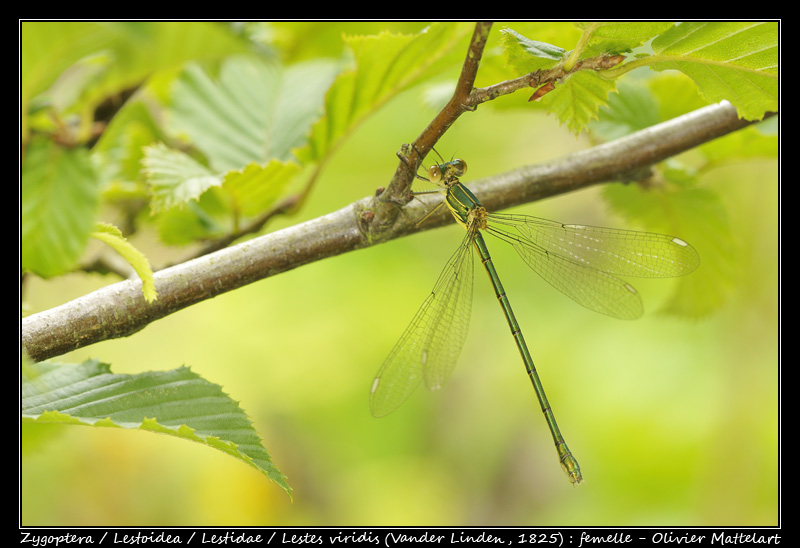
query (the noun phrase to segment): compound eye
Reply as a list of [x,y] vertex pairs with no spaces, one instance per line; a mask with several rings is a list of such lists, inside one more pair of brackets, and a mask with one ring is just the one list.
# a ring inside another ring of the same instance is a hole
[[439,183],[442,179],[442,173],[441,168],[437,165],[432,165],[429,170],[429,177],[431,182],[435,183]]
[[466,173],[467,169],[467,165],[465,161],[461,159],[454,159],[451,163],[455,172],[456,176],[460,177]]

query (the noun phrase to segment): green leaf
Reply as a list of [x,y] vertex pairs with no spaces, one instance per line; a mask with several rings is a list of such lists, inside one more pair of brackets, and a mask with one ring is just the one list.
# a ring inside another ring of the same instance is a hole
[[722,165],[739,163],[745,159],[760,158],[773,158],[778,159],[780,150],[779,135],[775,134],[762,134],[760,126],[768,122],[762,122],[755,125],[732,133],[704,144],[699,149],[708,163],[716,167]]
[[529,73],[541,69],[553,68],[565,57],[566,50],[554,45],[529,39],[513,30],[505,28],[501,30],[501,43],[507,58],[507,64],[520,75]]
[[305,144],[310,127],[321,115],[324,95],[338,70],[338,64],[328,61],[305,62],[287,67],[250,56],[237,56],[226,60],[222,65],[216,78],[196,64],[189,65],[176,80],[172,95],[172,131],[183,135],[207,157],[211,168],[218,172],[240,169],[252,162],[265,163],[275,158],[283,161],[290,159],[292,149]]
[[149,302],[153,302],[157,297],[157,293],[155,288],[152,269],[149,262],[144,254],[130,244],[123,236],[119,229],[110,224],[102,223],[97,223],[91,236],[105,243],[111,247],[127,261],[138,275],[142,282],[142,288],[145,299]]
[[164,372],[147,372],[134,375],[112,374],[109,365],[92,359],[80,364],[68,364],[45,362],[22,366],[21,411],[23,422],[56,423],[137,429],[170,435],[218,449],[252,466],[291,495],[285,476],[275,467],[245,412],[219,386],[202,378],[186,367]]
[[197,198],[210,188],[222,184],[222,179],[190,156],[182,152],[171,149],[162,143],[145,147],[142,163],[146,175],[151,186],[152,199],[150,205],[153,213],[165,210]]
[[93,52],[102,51],[112,47],[115,41],[113,33],[109,27],[99,22],[29,22],[20,22],[20,100],[21,134],[24,142],[28,131],[28,116],[31,99],[46,90],[67,68]]
[[[105,99],[142,82],[155,71],[174,68],[191,59],[213,59],[228,54],[247,51],[249,44],[234,33],[229,26],[213,22],[69,22],[25,22],[21,32],[21,93],[24,136],[26,127],[27,103],[36,95],[44,93],[42,100],[58,106],[57,110],[68,110],[80,113],[84,121],[90,120],[92,112]],[[74,93],[68,81],[77,72],[86,72],[78,93]],[[71,94],[67,101],[63,96],[65,90]]]
[[751,22],[688,22],[676,26],[654,40],[652,44],[654,54],[651,67],[658,71],[673,69],[683,72],[694,80],[704,98],[710,102],[727,100],[737,107],[740,117],[750,120],[760,119],[768,111],[778,111],[779,73],[779,36],[777,23]]
[[725,302],[737,279],[737,267],[736,252],[725,208],[717,194],[712,191],[687,184],[685,179],[694,177],[681,170],[674,172],[667,168],[662,174],[666,181],[684,179],[678,184],[673,184],[661,189],[644,189],[638,185],[607,185],[603,190],[604,198],[614,210],[647,230],[675,235],[691,243],[699,253],[701,262],[698,271],[679,279],[672,294],[662,308],[662,312],[694,318],[702,318],[714,312]]
[[141,161],[144,154],[144,147],[167,139],[166,134],[162,131],[149,106],[150,98],[144,98],[140,95],[126,102],[110,121],[99,140],[92,148],[91,155],[103,181],[109,185],[131,182],[140,180]]
[[355,69],[339,75],[325,98],[325,116],[314,125],[308,146],[296,153],[303,164],[320,161],[361,122],[395,96],[430,77],[441,75],[445,67],[455,67],[454,50],[463,58],[463,40],[471,32],[473,24],[434,23],[417,35],[401,35],[385,32],[371,36],[349,36],[345,40],[352,50],[355,62]]
[[655,98],[659,105],[659,120],[664,121],[672,119],[703,107],[708,104],[699,94],[697,86],[689,77],[682,73],[674,71],[668,71],[646,79],[646,86]]
[[627,52],[644,44],[654,37],[674,26],[673,22],[588,22],[586,23],[576,23],[577,27],[590,35],[581,54],[582,58],[591,57],[602,54]]
[[609,93],[615,91],[616,85],[614,80],[607,80],[594,71],[578,71],[571,75],[546,96],[548,110],[554,113],[572,132],[577,134],[584,129],[589,122],[597,117],[600,107],[606,104]]
[[160,239],[168,245],[186,245],[200,240],[217,238],[225,235],[228,231],[229,222],[222,220],[230,218],[230,213],[227,209],[220,211],[223,207],[215,193],[210,192],[203,195],[198,202],[192,201],[187,202],[183,207],[175,208],[159,213],[156,220]]
[[209,188],[221,186],[235,202],[235,210],[244,215],[256,215],[273,204],[283,193],[294,176],[300,172],[300,167],[296,163],[274,160],[263,166],[253,162],[240,169],[217,175],[185,153],[171,149],[160,143],[156,145],[145,147],[145,154],[142,162],[152,190],[151,211],[156,212],[165,211],[177,205],[184,205],[192,200],[198,200]]
[[99,182],[87,151],[81,148],[65,149],[46,139],[34,139],[26,149],[21,170],[20,229],[21,237],[21,267],[44,277],[51,277],[70,270],[83,253],[95,220],[99,202]]
[[263,166],[255,163],[251,163],[241,170],[234,170],[227,173],[224,178],[223,187],[234,199],[240,212],[244,215],[255,215],[265,210],[277,201],[283,194],[293,177],[300,172],[300,166],[295,163],[285,163],[278,160],[274,160]]
[[646,86],[627,83],[622,80],[618,86],[619,93],[613,94],[609,97],[608,105],[599,111],[598,120],[590,125],[593,134],[605,140],[610,141],[640,130],[647,128],[660,122],[659,115],[659,103]]

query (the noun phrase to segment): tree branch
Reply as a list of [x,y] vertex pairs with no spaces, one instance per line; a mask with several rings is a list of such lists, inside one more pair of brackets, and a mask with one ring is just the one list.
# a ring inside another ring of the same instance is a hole
[[[439,199],[438,195],[424,195],[404,206],[407,214],[397,216],[395,221],[377,241],[368,231],[379,201],[376,197],[364,198],[344,208],[316,219],[227,248],[157,272],[154,277],[159,299],[149,305],[143,298],[140,280],[128,280],[113,284],[55,308],[22,319],[22,345],[32,359],[39,361],[105,340],[131,335],[158,319],[220,294],[318,260],[452,222],[452,217],[442,208],[428,219],[423,227],[416,227],[411,219],[419,219]],[[629,179],[631,175],[669,157],[751,124],[738,118],[735,107],[724,103],[707,107],[617,140],[566,156],[551,162],[527,167],[472,183],[470,187],[489,210],[498,210],[601,183]]]

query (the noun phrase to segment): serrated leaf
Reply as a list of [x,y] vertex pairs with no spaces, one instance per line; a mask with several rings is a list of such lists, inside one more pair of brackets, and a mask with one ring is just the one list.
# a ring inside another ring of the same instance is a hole
[[193,200],[197,200],[211,187],[222,187],[236,203],[236,210],[244,215],[255,215],[271,205],[280,197],[292,178],[301,170],[297,163],[274,160],[263,166],[253,162],[241,169],[232,170],[222,174],[216,174],[185,153],[169,148],[161,143],[145,148],[142,163],[151,187],[151,211],[162,212],[170,209],[177,205],[184,205]]
[[402,35],[385,32],[371,36],[349,36],[345,40],[352,50],[355,62],[355,69],[339,75],[325,97],[325,115],[314,125],[308,146],[296,152],[298,159],[305,164],[320,161],[339,142],[362,121],[393,97],[428,78],[441,74],[442,66],[450,66],[450,61],[456,62],[453,51],[461,52],[462,41],[472,29],[472,24],[435,23],[416,35]]
[[198,198],[211,187],[222,185],[222,179],[190,156],[180,151],[172,149],[160,142],[155,145],[145,147],[142,164],[150,186],[152,198],[150,204],[152,213],[162,211]]
[[22,269],[31,271],[43,277],[51,277],[65,272],[71,269],[84,251],[93,225],[99,202],[99,181],[86,150],[81,148],[65,149],[50,140],[34,139],[27,148],[22,162],[20,186],[21,194],[20,206],[21,262]]
[[698,188],[684,183],[670,190],[655,190],[643,189],[637,185],[607,185],[603,190],[603,196],[614,210],[647,230],[672,234],[689,241],[700,254],[700,267],[696,272],[677,281],[673,292],[662,308],[662,312],[694,318],[705,317],[719,308],[728,297],[737,276],[736,252],[725,208],[717,194],[707,189]]
[[659,103],[646,86],[627,83],[623,81],[618,84],[618,93],[610,94],[607,105],[599,111],[598,120],[590,124],[592,133],[606,141],[610,141],[640,130],[647,128],[660,122],[659,115]]
[[238,205],[239,211],[244,215],[254,215],[263,211],[274,203],[282,196],[290,181],[300,170],[300,166],[294,162],[289,163],[273,160],[264,166],[254,163],[249,164],[244,169],[231,171],[224,175],[223,187],[234,199]]
[[166,434],[206,445],[222,451],[252,466],[291,495],[285,476],[275,467],[245,412],[217,385],[205,380],[186,367],[164,372],[149,372],[132,375],[112,374],[109,365],[91,359],[81,364],[68,364],[45,362],[22,366],[21,411],[23,422],[58,423],[138,429]]
[[147,302],[152,302],[157,298],[152,269],[149,262],[143,253],[130,244],[123,236],[119,229],[112,225],[104,223],[97,223],[91,236],[105,243],[111,247],[130,264],[139,277],[142,282],[142,288],[144,296]]
[[218,202],[217,197],[210,193],[202,195],[199,202],[190,201],[180,208],[175,208],[159,213],[156,221],[160,240],[169,245],[184,245],[192,243],[198,240],[215,238],[223,236],[226,232],[228,224],[218,220],[217,217],[229,217],[229,212],[215,216],[207,211],[204,206],[209,202]]
[[516,73],[525,74],[541,69],[551,68],[559,63],[566,53],[564,49],[554,45],[530,39],[508,28],[501,30],[501,43],[507,58],[507,63]]
[[215,78],[196,64],[189,65],[176,80],[172,95],[172,131],[188,136],[191,141],[208,159],[210,167],[218,172],[240,169],[252,162],[265,163],[275,158],[285,161],[291,159],[291,150],[305,144],[310,127],[322,113],[323,97],[338,70],[338,64],[328,61],[305,62],[287,67],[250,56],[239,56],[225,60]]
[[621,53],[629,51],[640,46],[674,26],[674,22],[588,22],[584,23],[576,23],[577,27],[590,34],[581,56],[582,58],[611,53]]
[[607,80],[594,71],[578,71],[569,76],[563,83],[556,85],[555,89],[546,95],[544,101],[549,111],[554,113],[572,132],[577,134],[584,129],[589,122],[597,117],[600,107],[606,104],[609,93],[615,91],[616,85],[614,80]]
[[760,119],[767,111],[778,111],[779,73],[779,45],[778,24],[767,22],[688,22],[676,26],[654,40],[652,44],[654,54],[652,68],[659,71],[674,69],[683,72],[694,80],[704,98],[710,102],[729,101],[737,108],[740,117],[751,120]]

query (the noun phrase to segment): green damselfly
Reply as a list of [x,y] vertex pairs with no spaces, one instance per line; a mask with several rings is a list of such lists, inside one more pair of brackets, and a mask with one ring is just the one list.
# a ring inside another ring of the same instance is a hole
[[484,265],[518,348],[556,446],[561,465],[571,483],[580,483],[583,478],[577,461],[569,449],[561,433],[517,321],[482,236],[485,231],[512,245],[526,263],[546,281],[586,308],[622,319],[637,319],[643,312],[641,299],[633,286],[616,276],[650,277],[654,278],[680,276],[692,271],[699,265],[699,257],[694,248],[682,239],[662,234],[560,223],[526,215],[489,214],[475,195],[458,180],[466,171],[466,164],[461,158],[431,166],[428,172],[430,181],[442,187],[445,196],[444,203],[467,232],[460,246],[450,258],[431,292],[379,370],[371,386],[370,409],[375,417],[385,416],[401,405],[422,381],[432,390],[440,388],[451,374],[465,341],[471,309],[474,247]]

